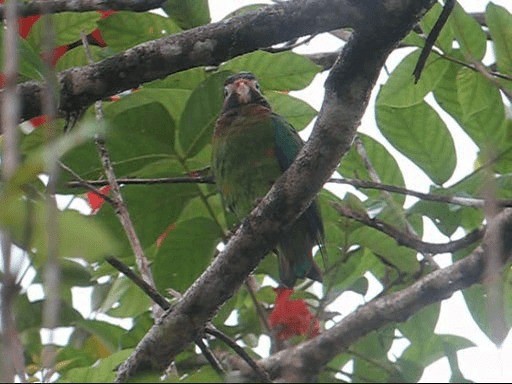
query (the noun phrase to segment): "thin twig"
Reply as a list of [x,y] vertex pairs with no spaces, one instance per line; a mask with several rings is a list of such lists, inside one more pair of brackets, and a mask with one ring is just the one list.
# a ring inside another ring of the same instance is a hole
[[259,318],[268,335],[272,337],[272,333],[273,334],[268,322],[267,316],[256,296],[255,291],[253,287],[254,280],[254,276],[250,275],[245,279],[245,286],[249,294],[254,305]]
[[[85,180],[78,174],[69,167],[63,163],[59,161],[59,166],[63,169],[69,173],[79,181],[74,182],[79,184],[80,186],[85,188],[97,195],[113,206],[115,205],[114,200],[110,196],[103,193],[92,184],[86,180]],[[108,185],[108,183],[105,179],[105,184],[103,185]]]
[[205,344],[201,337],[197,337],[195,341],[196,344],[199,348],[205,357],[213,368],[221,378],[225,376],[225,372],[221,364],[217,358],[212,352],[209,347]]
[[[116,258],[111,256],[106,258],[106,261],[122,273],[133,282],[158,305],[164,310],[167,311],[171,309],[171,304],[155,289],[149,284],[135,274],[135,272],[126,265]],[[262,382],[271,382],[267,374],[236,342],[219,330],[218,330],[211,324],[206,326],[205,333],[208,333],[220,339],[234,350],[240,357],[246,361],[248,365],[252,367]],[[222,369],[217,369],[214,365],[214,369],[218,372],[224,373]],[[211,364],[213,362],[205,354],[205,356]],[[195,340],[196,344],[201,340],[199,338]],[[204,352],[200,345],[197,346],[205,353]],[[218,360],[215,357],[214,359],[218,364]],[[211,353],[208,349],[207,353]]]
[[[445,59],[465,67],[474,71],[478,71],[478,69],[473,64],[465,62],[459,59],[441,52],[439,52],[436,50],[432,50],[432,52]],[[487,71],[489,74],[495,77],[510,81],[512,81],[512,76],[495,71]]]
[[378,230],[388,235],[396,240],[399,245],[406,246],[422,253],[438,254],[441,253],[450,253],[464,248],[483,238],[485,229],[478,229],[471,232],[463,238],[445,243],[431,243],[423,241],[413,237],[378,219],[372,219],[365,213],[357,212],[346,206],[337,203],[333,203],[334,208],[342,215],[355,220],[361,223]]
[[119,271],[122,273],[134,283],[148,296],[159,306],[165,311],[169,310],[171,306],[167,299],[163,296],[151,285],[141,278],[131,269],[125,264],[116,258],[112,256],[106,258],[106,261]]
[[205,329],[205,333],[209,334],[221,340],[235,351],[254,371],[262,382],[268,383],[272,382],[267,372],[261,367],[247,354],[243,348],[238,345],[235,341],[225,334],[212,326],[207,326]]
[[[135,272],[115,257],[110,256],[106,258],[106,261],[132,281],[134,283],[163,310],[166,311],[170,310],[171,306],[164,296],[163,296],[152,286],[135,274]],[[196,338],[195,342],[215,371],[221,375],[224,375],[225,373],[216,357],[204,343],[200,336]]]
[[[476,208],[483,208],[485,203],[485,199],[456,196],[434,194],[428,193],[424,193],[392,185],[382,184],[371,181],[352,179],[345,179],[333,178],[327,181],[330,183],[345,184],[353,186],[356,188],[367,189],[385,190],[389,192],[410,195],[418,198],[424,200]],[[500,199],[495,202],[501,207],[512,207],[512,199]]]
[[[213,184],[215,183],[212,176],[185,176],[183,177],[157,178],[121,178],[117,179],[119,184],[130,185],[142,185],[165,184],[197,183],[209,184]],[[104,186],[109,184],[107,180],[86,180],[77,178],[77,180],[67,182],[66,187],[75,188],[91,186]]]
[[[123,199],[110,156],[103,138],[98,135],[95,139],[95,143],[108,181],[111,188],[112,197],[114,204],[114,208],[117,215],[128,239],[135,256],[135,260],[139,271],[144,280],[150,285],[155,286],[151,270],[147,259],[130,217],[129,212]],[[101,100],[95,103],[96,115],[96,119],[98,123],[103,123],[104,118]],[[81,37],[85,52],[89,62],[93,62],[86,35],[82,32]],[[162,315],[162,311],[159,306],[153,304],[152,311],[155,319],[157,319]]]

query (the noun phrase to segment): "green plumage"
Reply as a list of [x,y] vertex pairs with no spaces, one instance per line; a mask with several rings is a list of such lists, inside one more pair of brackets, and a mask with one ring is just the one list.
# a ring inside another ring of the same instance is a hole
[[[213,147],[212,167],[217,185],[226,206],[230,210],[241,220],[254,208],[257,200],[265,196],[275,181],[290,165],[304,144],[292,126],[280,116],[272,112],[269,105],[261,94],[255,78],[252,74],[242,73],[226,79],[226,97],[223,109],[217,122],[212,143]],[[323,229],[317,203],[314,202],[283,236],[278,245],[280,283],[292,288],[297,278],[308,277],[321,282],[321,272],[312,259],[312,249],[316,244],[320,245],[323,234]]]

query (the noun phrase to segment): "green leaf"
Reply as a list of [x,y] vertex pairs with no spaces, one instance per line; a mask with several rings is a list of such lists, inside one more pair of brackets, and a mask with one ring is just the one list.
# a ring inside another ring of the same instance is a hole
[[[443,234],[449,237],[453,235],[457,228],[461,226],[462,208],[459,206],[453,206],[432,201],[420,200],[411,207],[408,211],[410,213],[416,213],[430,218]],[[431,193],[436,191],[434,189]]]
[[126,12],[122,11],[111,15],[98,21],[98,25],[102,35],[108,47],[117,52],[130,48],[140,43],[159,38],[180,32],[181,28],[176,25],[174,21],[169,18],[152,13],[144,13]]
[[457,84],[457,75],[461,67],[454,63],[450,63],[448,68],[441,79],[436,86],[433,92],[436,102],[462,126],[463,117],[462,108],[459,102]]
[[361,339],[350,348],[355,351],[354,362],[354,369],[353,374],[356,381],[375,382],[396,382],[392,377],[398,375],[396,368],[387,357],[387,353],[394,339],[394,327],[388,326],[378,331],[373,331]]
[[484,31],[475,19],[466,13],[460,4],[456,3],[448,21],[463,54],[466,59],[470,61],[477,60],[482,60],[486,51],[486,36]]
[[[190,184],[166,184],[146,186],[128,185],[123,187],[121,191],[124,200],[129,210],[131,219],[142,246],[146,249],[154,245],[158,238],[166,229],[169,225],[177,220],[187,201],[192,198],[198,195],[198,191],[197,186]],[[108,228],[111,233],[123,242],[122,254],[131,256],[133,252],[126,238],[126,234],[120,224],[117,216],[110,204],[105,204],[99,212],[95,215],[95,219],[99,220]],[[171,169],[168,176],[172,178],[174,172],[178,172],[179,168],[175,168],[173,173]]]
[[361,227],[353,232],[351,235],[351,241],[367,248],[391,265],[398,269],[401,273],[412,274],[416,273],[419,270],[420,266],[416,258],[416,252],[408,248],[401,246],[397,247],[396,240],[375,229],[367,227]]
[[413,343],[415,342],[424,343],[428,342],[434,332],[439,317],[441,305],[438,303],[433,304],[426,307],[417,312],[405,322],[398,325],[398,328],[403,335]]
[[[400,186],[405,186],[404,178],[396,160],[383,145],[371,137],[361,133],[357,133],[363,144],[369,159],[373,166],[382,183],[385,184]],[[363,180],[372,180],[364,163],[354,146],[352,146],[348,153],[344,156],[337,171],[344,177]],[[360,191],[375,199],[382,198],[382,192],[368,189],[364,189]],[[396,194],[392,197],[398,204],[402,205],[405,200],[405,196]]]
[[[501,343],[504,340],[496,340],[496,333],[494,329],[494,321],[493,316],[501,316],[499,314],[489,311],[488,294],[487,288],[481,284],[476,284],[462,291],[468,308],[474,320],[478,326],[486,335],[491,340]],[[502,298],[503,302],[496,304],[504,307],[506,316],[505,318],[507,329],[510,329],[512,322],[511,312],[508,307],[512,301],[512,293],[510,287],[510,271],[508,271],[499,283],[502,284],[503,294]]]
[[485,150],[491,148],[495,155],[498,148],[502,148],[505,142],[505,113],[502,99],[499,90],[480,74],[467,68],[462,68],[457,75],[457,80],[458,100],[461,107],[463,128],[466,132],[475,142],[480,148]]
[[491,2],[489,2],[486,9],[486,22],[493,41],[493,47],[496,58],[496,62],[499,72],[512,74],[512,14],[509,13],[506,8],[497,5]]
[[413,72],[420,54],[420,50],[416,50],[406,56],[394,70],[382,88],[380,92],[378,101],[379,105],[384,105],[394,107],[406,107],[421,103],[426,95],[433,90],[440,81],[450,65],[448,61],[435,54],[429,55],[419,81],[415,85],[414,81]]
[[[15,302],[14,311],[16,319],[16,327],[19,332],[28,330],[34,328],[38,329],[43,327],[43,314],[44,308],[47,304],[45,300],[29,301],[27,295],[19,295]],[[73,323],[82,319],[81,314],[69,304],[64,301],[61,301],[59,309],[59,313],[57,327],[64,326],[68,326]]]
[[467,339],[456,335],[441,335],[431,332],[430,337],[423,339],[420,341],[413,341],[406,349],[398,360],[398,365],[403,367],[404,364],[415,364],[418,368],[417,376],[413,377],[408,377],[408,382],[413,382],[418,380],[421,375],[423,369],[437,360],[446,356],[448,350],[452,351],[456,351],[467,348],[473,347],[474,343]]
[[152,267],[153,273],[157,287],[161,290],[168,288],[172,288],[183,293],[209,264],[214,254],[214,250],[220,239],[221,235],[221,231],[215,222],[204,217],[198,217],[189,220],[177,222],[172,228],[159,249]]
[[82,320],[76,322],[76,327],[95,337],[101,345],[101,348],[109,351],[109,353],[113,353],[117,351],[121,348],[129,348],[135,346],[139,340],[127,330],[117,325],[114,325],[103,321],[97,320],[82,319]]
[[[19,74],[29,79],[34,79],[39,80],[43,79],[44,67],[44,63],[39,55],[25,39],[19,39],[18,42],[19,66],[18,70]],[[0,44],[0,68],[4,68],[4,61],[5,57],[3,44]],[[3,37],[4,30],[0,27],[0,38],[3,42],[4,35]]]
[[209,5],[207,0],[167,0],[162,7],[165,12],[183,29],[188,29],[209,23],[210,21]]
[[229,73],[225,72],[218,72],[205,80],[193,91],[186,105],[179,122],[178,139],[185,158],[189,158],[195,156],[211,139],[215,123],[223,103],[223,90],[224,82]]
[[127,350],[124,350],[114,353],[108,357],[100,360],[99,363],[89,367],[85,367],[75,368],[68,371],[59,379],[63,382],[71,382],[90,383],[111,382],[115,381],[117,367],[129,357],[133,351],[131,348]]
[[[105,229],[101,224],[97,223],[90,217],[85,216],[75,211],[68,210],[66,211],[58,211],[56,219],[58,224],[56,231],[56,238],[52,239],[58,243],[58,256],[69,258],[81,258],[91,261],[101,260],[105,255],[118,253],[119,243]],[[42,202],[30,200],[22,196],[9,199],[9,204],[4,206],[0,213],[0,223],[9,230],[18,245],[30,250],[33,255],[33,261],[36,266],[41,266],[46,262],[48,246],[48,221],[47,205]],[[30,226],[31,236],[27,237],[26,232],[28,223]]]
[[[64,12],[50,15],[55,35],[55,46],[66,45],[81,40],[81,32],[88,34],[96,28],[96,22],[102,17],[97,11],[79,13],[75,12]],[[27,38],[28,42],[39,50],[43,47],[44,38],[46,31],[46,24],[44,18],[49,16],[43,16],[34,23]]]
[[306,127],[316,115],[317,111],[306,102],[302,100],[289,95],[273,91],[269,91],[264,93],[274,112],[284,117],[295,129],[299,131]]
[[437,184],[442,184],[450,178],[455,168],[456,163],[455,148],[453,139],[444,122],[434,110],[425,101],[416,105],[405,108],[395,108],[378,104],[376,111],[377,124],[381,132],[392,145],[409,158],[418,166]]
[[256,51],[235,58],[222,65],[219,69],[230,71],[235,73],[245,71],[251,72],[256,76],[263,90],[297,90],[302,89],[308,85],[313,79],[316,74],[320,72],[321,68],[305,57],[289,51],[274,54],[262,51]]
[[[82,45],[67,51],[57,62],[54,69],[58,72],[72,67],[76,67],[83,66],[89,64],[89,60]],[[88,49],[90,50],[92,58],[96,62],[104,59],[104,51],[102,48],[92,45]]]
[[[167,109],[162,103],[155,101],[145,93],[141,96],[128,97],[105,107],[105,123],[108,127],[106,137],[107,146],[117,177],[134,176],[138,169],[156,161],[173,157],[175,140],[174,122]],[[102,177],[103,169],[96,146],[93,142],[89,142],[78,147],[62,158],[62,162],[85,179],[97,179]],[[59,182],[59,192],[76,193],[76,189],[70,191],[64,184],[75,178],[71,175],[63,172]],[[32,135],[40,135],[45,134],[35,130]]]
[[[125,278],[117,278],[113,285],[110,292],[102,306],[101,310],[110,316],[122,318],[135,317],[147,311],[151,307],[152,303],[151,299],[137,286],[131,281]],[[112,307],[114,303],[118,303],[116,307]]]
[[170,75],[163,79],[157,80],[144,84],[144,88],[170,88],[183,89],[191,91],[193,90],[208,77],[208,74],[203,67],[196,67],[198,68],[193,68]]

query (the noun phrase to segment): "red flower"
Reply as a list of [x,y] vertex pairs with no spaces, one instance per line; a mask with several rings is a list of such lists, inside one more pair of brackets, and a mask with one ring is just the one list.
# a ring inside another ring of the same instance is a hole
[[39,126],[48,122],[48,116],[46,115],[39,115],[29,120],[33,127],[35,128]]
[[275,305],[268,319],[270,327],[276,332],[276,336],[278,340],[287,340],[295,336],[305,336],[309,338],[317,336],[320,332],[320,326],[318,320],[309,310],[304,300],[300,299],[290,300],[290,296],[294,293],[293,289],[280,287],[275,289],[276,295]]
[[[105,202],[104,198],[91,191],[86,194],[87,199],[89,204],[92,209],[92,213],[90,214],[96,214]],[[111,188],[109,184],[100,188],[99,191],[105,195],[109,194]]]
[[27,38],[28,35],[33,25],[40,17],[40,15],[34,15],[30,16],[19,18],[18,22],[19,26],[19,34],[23,39]]

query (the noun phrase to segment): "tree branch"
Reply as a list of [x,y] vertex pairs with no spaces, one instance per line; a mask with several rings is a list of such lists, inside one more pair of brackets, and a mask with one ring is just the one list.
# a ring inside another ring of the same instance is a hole
[[398,244],[411,248],[421,253],[439,254],[440,253],[454,252],[470,245],[483,238],[485,230],[483,229],[473,231],[463,238],[445,243],[431,243],[425,242],[412,235],[403,232],[391,225],[378,219],[372,219],[365,213],[357,212],[347,207],[340,204],[333,204],[336,210],[343,216],[353,219],[365,225],[378,230],[386,234],[396,240]]
[[[124,10],[138,12],[143,12],[160,7],[166,0],[75,0],[71,1],[67,0],[33,0],[29,2],[19,2],[17,5],[18,16],[23,17],[33,15],[37,15],[45,13],[76,12],[81,12],[105,10]],[[0,19],[5,18],[5,5],[0,5]]]
[[[142,185],[165,184],[199,183],[210,184],[214,184],[214,179],[210,176],[184,176],[182,177],[158,178],[118,178],[117,180],[118,184],[133,185]],[[106,180],[84,180],[80,178],[79,179],[75,173],[74,177],[78,179],[66,183],[66,186],[72,188],[79,188],[84,187],[89,189],[98,186],[104,186],[110,183]]]
[[506,208],[496,217],[494,229],[499,236],[485,239],[483,243],[469,255],[446,268],[437,270],[422,278],[410,286],[402,290],[371,301],[348,315],[335,326],[315,338],[294,347],[281,351],[259,362],[274,377],[284,378],[286,382],[300,381],[304,382],[313,379],[318,372],[318,367],[322,367],[338,354],[344,352],[353,343],[370,332],[390,323],[406,321],[412,315],[428,305],[450,297],[454,292],[468,287],[481,281],[484,273],[488,247],[498,238],[502,247],[508,251],[502,257],[510,257],[512,224],[512,208]]
[[[368,102],[371,91],[388,55],[434,1],[390,0],[377,3],[373,1],[326,1],[317,0],[286,3],[236,18],[236,23],[251,22],[251,35],[246,50],[270,45],[271,35],[278,30],[282,32],[281,40],[290,39],[298,30],[296,24],[298,12],[293,6],[302,7],[307,16],[302,21],[315,32],[324,28],[329,30],[349,22],[357,31],[345,48],[330,73],[325,85],[326,91],[325,98],[311,137],[288,170],[278,179],[268,194],[243,222],[224,249],[186,292],[176,306],[148,331],[129,358],[118,369],[117,381],[125,381],[139,371],[146,368],[162,369],[193,340],[205,323],[213,317],[220,307],[240,286],[246,277],[275,245],[283,231],[309,206],[314,197],[336,168],[341,157],[349,148]],[[238,24],[239,29],[231,42],[236,44],[227,51],[228,56],[241,53],[238,42],[244,35],[240,30],[248,31],[246,25]],[[264,16],[268,16],[268,24],[261,24]],[[279,13],[280,25],[273,24]],[[234,18],[223,25],[235,24]],[[322,27],[310,27],[314,23],[322,24]],[[266,39],[260,34],[265,29]],[[220,45],[220,54],[226,53]],[[214,28],[225,28],[214,24]],[[202,33],[208,29],[197,29]]]
[[[143,83],[161,78],[174,73],[197,66],[216,65],[231,58],[301,36],[324,32],[343,27],[368,28],[366,17],[375,18],[375,13],[370,15],[372,9],[376,11],[374,1],[368,0],[355,2],[348,0],[297,0],[270,6],[216,23],[191,29],[180,33],[144,43],[94,64],[69,69],[57,74],[60,87],[59,112],[63,116],[73,115],[95,102],[123,91],[138,87]],[[22,107],[21,118],[25,120],[41,114],[41,100],[43,84],[35,81],[30,81],[17,85]]]

